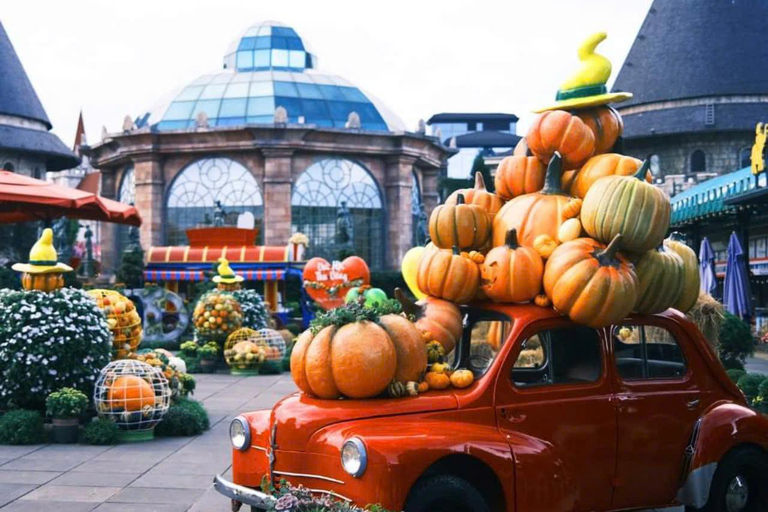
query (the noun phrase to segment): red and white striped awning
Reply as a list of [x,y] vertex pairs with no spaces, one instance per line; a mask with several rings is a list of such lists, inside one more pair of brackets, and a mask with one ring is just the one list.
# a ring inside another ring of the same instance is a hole
[[163,281],[203,281],[205,278],[203,271],[199,270],[144,270],[144,280],[152,282]]
[[235,273],[243,277],[247,281],[270,281],[283,280],[285,275],[285,270],[237,270],[236,268]]

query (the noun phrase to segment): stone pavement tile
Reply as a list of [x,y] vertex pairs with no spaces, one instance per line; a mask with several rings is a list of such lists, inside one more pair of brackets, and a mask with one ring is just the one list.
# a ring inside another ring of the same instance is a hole
[[190,489],[166,489],[133,487],[129,487],[122,490],[110,498],[107,502],[114,503],[131,503],[154,504],[179,504],[188,507],[195,503],[200,496],[204,493],[204,490]]
[[[189,512],[227,512],[231,511],[231,503],[229,499],[219,493],[211,487],[201,496],[189,510]],[[241,511],[247,510],[247,507],[242,507]]]
[[141,473],[100,472],[92,472],[84,471],[78,472],[72,471],[64,474],[52,481],[51,484],[65,486],[81,486],[104,487],[125,487],[140,476]]
[[164,459],[177,450],[160,449],[156,451],[148,450],[138,450],[118,449],[116,448],[92,458],[87,462],[119,462],[130,461],[144,464],[145,466],[150,467],[156,463]]
[[95,461],[93,460],[85,462],[71,471],[76,472],[102,472],[125,473],[137,473],[141,474],[152,468],[158,462],[154,461],[139,460],[128,458],[124,460],[108,461]]
[[50,484],[46,484],[23,496],[20,500],[25,500],[36,501],[40,500],[45,501],[86,502],[93,503],[100,503],[106,500],[121,490],[121,487],[102,487],[80,486],[63,486]]
[[15,470],[38,471],[56,471],[61,472],[70,470],[82,463],[82,460],[76,458],[72,459],[68,458],[35,459],[19,458],[0,466],[4,470]]
[[151,504],[119,503],[111,503],[103,503],[93,510],[93,512],[183,512],[188,509],[188,505],[184,504]]
[[210,463],[202,464],[180,464],[172,462],[163,462],[154,467],[150,473],[160,472],[167,473],[174,473],[177,475],[202,475],[208,477],[212,480],[214,475],[222,472],[231,465],[231,460],[217,464]]
[[43,459],[58,458],[62,459],[71,458],[75,458],[85,460],[89,458],[94,457],[106,451],[110,450],[111,446],[94,446],[74,444],[53,444],[41,448],[24,456],[25,459]]
[[45,511],[68,512],[90,512],[96,505],[96,503],[78,502],[52,501],[18,500],[2,508],[3,512],[36,512]]
[[30,453],[40,449],[47,445],[26,445],[22,446],[0,445],[0,458],[7,459],[14,459]]
[[0,484],[0,508],[13,501],[34,489],[37,485],[21,484]]
[[201,475],[191,474],[182,475],[157,470],[153,469],[152,471],[148,472],[129,485],[132,487],[147,487],[169,489],[206,489],[212,482],[213,475],[209,473]]
[[7,484],[33,484],[40,485],[46,483],[60,475],[60,472],[50,471],[40,471],[4,470],[0,467],[0,483]]

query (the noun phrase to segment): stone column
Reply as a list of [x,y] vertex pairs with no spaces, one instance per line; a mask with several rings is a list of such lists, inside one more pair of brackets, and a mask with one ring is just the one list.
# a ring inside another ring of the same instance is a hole
[[[100,222],[98,229],[98,237],[101,247],[101,276],[113,275],[120,264],[122,255],[117,250],[118,224],[107,222]],[[116,193],[116,169],[111,169],[101,173],[101,195],[107,198],[117,200]]]
[[293,150],[281,149],[264,149],[264,177],[263,181],[264,187],[263,193],[264,205],[263,235],[264,245],[279,246],[286,245],[291,235],[291,210],[292,158]]
[[385,259],[385,267],[394,269],[399,268],[402,257],[411,246],[413,234],[411,203],[412,195],[412,175],[415,158],[400,156],[387,160],[385,173],[386,179],[385,187],[387,204],[387,243]]
[[142,248],[146,251],[153,246],[160,246],[164,244],[164,214],[165,206],[164,187],[165,183],[159,158],[154,156],[134,160],[134,165],[136,196],[136,207],[143,220],[140,230],[140,237]]
[[427,216],[428,218],[434,208],[439,205],[440,201],[438,186],[438,177],[440,172],[440,168],[421,168],[422,176],[422,201],[424,205]]

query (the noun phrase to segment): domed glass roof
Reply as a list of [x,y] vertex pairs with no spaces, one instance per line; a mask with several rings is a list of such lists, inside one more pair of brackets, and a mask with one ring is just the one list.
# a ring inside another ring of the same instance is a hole
[[277,22],[264,22],[252,26],[231,44],[225,55],[223,72],[202,76],[173,95],[171,100],[138,120],[138,127],[149,125],[158,130],[169,130],[195,128],[197,113],[205,112],[210,126],[224,126],[273,123],[275,110],[280,105],[287,110],[289,123],[301,123],[323,127],[344,128],[351,112],[356,112],[360,117],[362,130],[403,131],[405,125],[378,101],[341,77],[315,72],[317,60],[293,29]]

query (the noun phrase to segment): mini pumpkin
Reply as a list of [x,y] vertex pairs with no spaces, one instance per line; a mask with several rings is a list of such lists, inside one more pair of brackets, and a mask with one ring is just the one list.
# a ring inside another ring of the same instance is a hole
[[425,381],[428,385],[430,389],[440,390],[445,389],[451,384],[450,378],[447,374],[443,373],[427,372],[425,376]]
[[426,344],[427,356],[427,360],[428,364],[442,362],[445,355],[445,351],[442,345],[437,341],[430,341]]
[[658,247],[644,253],[638,261],[635,268],[639,285],[638,298],[634,310],[639,313],[646,314],[654,314],[664,311],[673,305],[678,299],[684,287],[685,272],[683,259],[679,255],[662,244]]
[[544,259],[549,258],[552,253],[559,245],[557,241],[547,234],[543,234],[538,236],[537,236],[533,243],[533,247],[540,256]]
[[547,307],[551,306],[551,301],[547,295],[545,294],[538,294],[534,299],[534,303],[536,306],[543,307]]
[[462,255],[474,262],[479,264],[484,262],[485,258],[485,257],[481,252],[475,251],[474,251],[467,252],[463,252]]
[[449,249],[455,246],[461,249],[470,249],[479,248],[485,245],[490,235],[490,222],[489,217],[485,210],[479,206],[465,203],[464,195],[458,194],[455,204],[446,204],[436,207],[431,214],[429,224],[429,230],[432,243],[439,248]]
[[515,197],[541,190],[544,186],[546,171],[546,166],[536,156],[510,156],[503,159],[496,170],[495,181],[495,188],[498,195],[505,200],[509,200]]
[[563,208],[563,216],[565,219],[569,219],[577,217],[581,214],[580,213],[583,201],[581,198],[570,198]]
[[692,309],[698,299],[700,292],[700,279],[698,258],[695,252],[684,243],[681,234],[676,232],[662,242],[666,247],[676,253],[682,258],[684,267],[684,275],[683,286],[679,299],[673,303],[673,307],[685,313]]
[[481,288],[490,299],[496,302],[528,302],[540,292],[544,266],[541,256],[531,247],[522,247],[518,244],[516,231],[512,229],[507,232],[505,246],[496,247],[489,252],[481,268],[482,282]]
[[593,132],[580,118],[562,110],[555,110],[541,113],[531,126],[526,137],[528,147],[541,161],[548,163],[555,152],[559,152],[563,160],[563,168],[566,170],[578,168],[595,153],[595,138]]
[[573,240],[580,237],[582,229],[581,223],[578,218],[570,218],[561,225],[558,231],[558,241],[562,243]]
[[623,132],[623,121],[621,116],[616,109],[606,105],[587,109],[579,109],[572,112],[580,118],[593,133],[595,140],[595,154],[600,154],[605,153],[611,150]]
[[483,176],[479,171],[475,175],[475,188],[461,189],[454,192],[444,201],[444,205],[453,205],[458,204],[458,196],[463,194],[465,203],[476,205],[482,208],[488,215],[491,222],[496,214],[503,205],[504,201],[501,197],[487,190]]
[[453,251],[444,249],[431,252],[426,252],[423,256],[419,267],[417,283],[420,290],[429,295],[442,298],[455,303],[465,303],[471,301],[475,296],[479,287],[480,277],[480,271],[478,265],[467,258],[460,255],[458,249],[454,247]]
[[401,304],[403,310],[406,315],[415,319],[415,325],[423,334],[423,338],[427,340],[433,340],[441,344],[444,349],[445,353],[450,353],[462,335],[463,329],[463,314],[456,304],[452,302],[429,296],[419,302],[415,303],[408,298],[400,288],[395,288],[395,297]]
[[469,370],[465,369],[458,369],[451,374],[450,381],[452,386],[456,388],[461,389],[465,388],[471,385],[474,381],[474,377],[473,373]]
[[430,388],[429,384],[425,381],[422,381],[418,383],[418,394],[422,394],[428,391]]
[[[591,186],[599,179],[608,176],[628,176],[636,174],[643,164],[641,160],[635,158],[614,153],[597,155],[589,159],[580,170],[576,172],[569,188],[570,195],[583,199]],[[652,182],[652,174],[646,166],[645,181]]]
[[443,363],[439,362],[441,363],[434,363],[430,366],[429,371],[433,373],[441,373],[439,374],[451,372],[450,371],[450,367],[447,363]]

